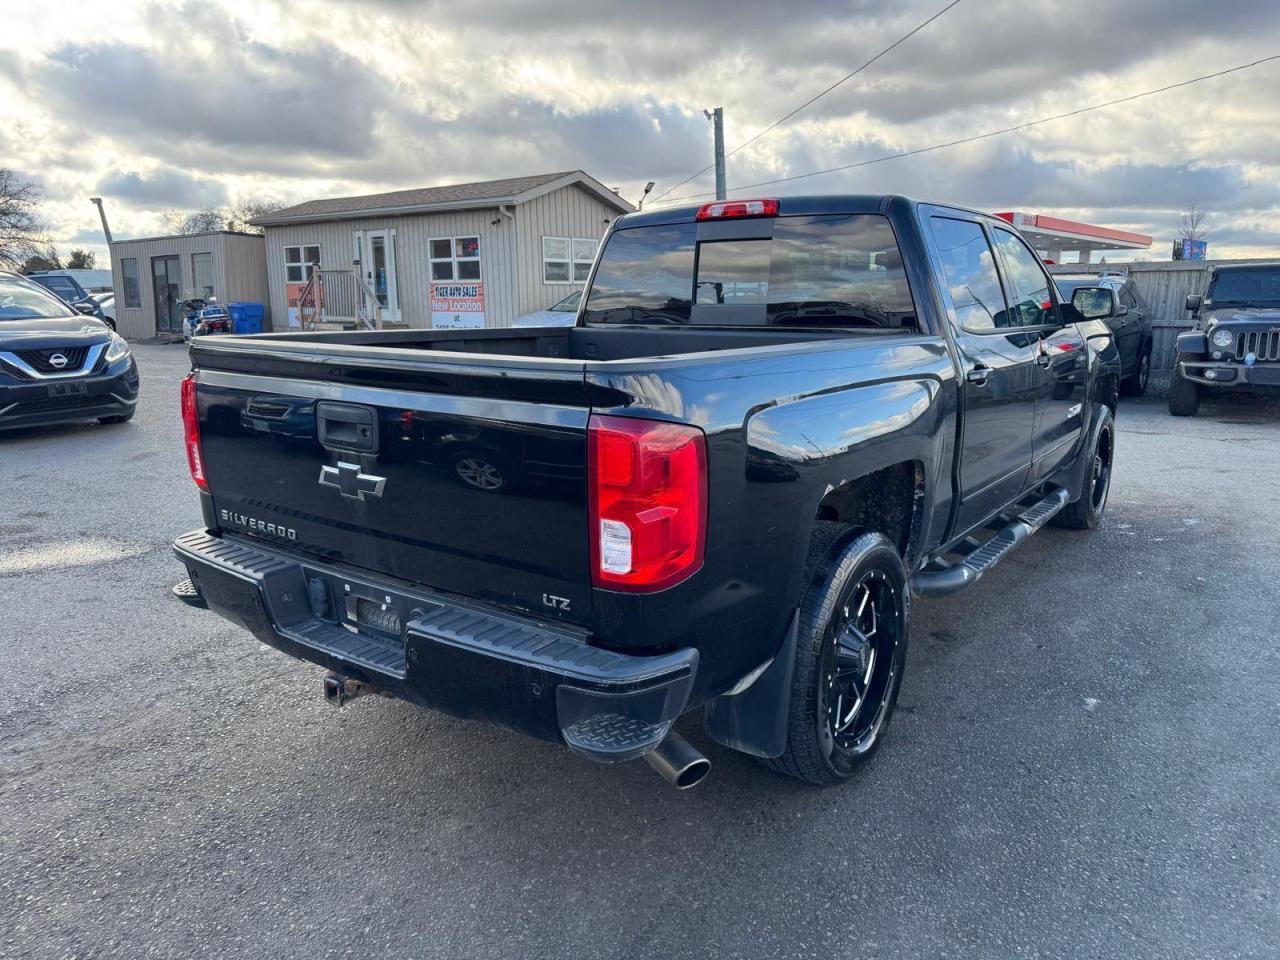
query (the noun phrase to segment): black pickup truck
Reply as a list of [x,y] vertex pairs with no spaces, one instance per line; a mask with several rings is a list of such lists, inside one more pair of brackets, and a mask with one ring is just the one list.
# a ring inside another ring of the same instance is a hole
[[[948,594],[969,586],[1047,521],[1086,530],[1101,520],[1111,477],[1120,362],[1107,325],[1062,302],[1035,253],[1004,220],[893,196],[837,196],[725,202],[621,217],[605,237],[573,328],[286,334],[198,340],[182,394],[187,453],[204,512],[202,527],[176,539],[175,552],[210,608],[282,651],[327,667],[326,694],[335,704],[374,691],[565,744],[578,755],[606,763],[644,756],[679,787],[699,781],[709,762],[670,729],[678,717],[701,707],[710,738],[815,784],[844,781],[880,743],[904,674],[909,598]],[[1100,299],[1085,286],[1072,299],[1083,307]]]

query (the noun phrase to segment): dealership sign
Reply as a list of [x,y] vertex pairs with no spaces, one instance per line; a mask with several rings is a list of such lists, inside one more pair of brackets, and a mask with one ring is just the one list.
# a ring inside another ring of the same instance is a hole
[[308,284],[290,282],[285,284],[288,324],[290,328],[299,329],[303,324],[305,312],[305,319],[317,319],[324,302],[323,284],[317,281],[312,287],[311,291],[306,297],[305,303],[299,303]]
[[484,285],[479,281],[433,281],[430,285],[430,304],[432,327],[438,329],[471,328],[481,328],[485,326]]

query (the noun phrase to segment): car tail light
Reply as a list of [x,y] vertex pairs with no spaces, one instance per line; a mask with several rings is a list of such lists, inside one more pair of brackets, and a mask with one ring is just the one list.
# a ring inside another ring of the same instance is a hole
[[695,219],[699,221],[719,219],[762,217],[772,217],[778,215],[779,203],[777,199],[759,199],[757,200],[729,201],[719,201],[702,205],[697,211]]
[[181,408],[185,437],[186,452],[191,476],[200,489],[207,492],[209,487],[204,468],[200,441],[199,422],[196,398],[195,373],[190,373],[181,381]]
[[706,520],[707,465],[704,433],[696,427],[659,421],[592,415],[588,430],[588,469],[590,505],[592,582],[600,588],[632,592],[654,592],[671,586],[694,574],[703,564]]

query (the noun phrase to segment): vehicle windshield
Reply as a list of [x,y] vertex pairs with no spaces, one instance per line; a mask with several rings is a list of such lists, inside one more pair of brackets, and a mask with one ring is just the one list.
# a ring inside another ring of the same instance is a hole
[[1216,273],[1208,289],[1206,299],[1214,303],[1250,304],[1267,305],[1280,304],[1280,268],[1271,267],[1241,268],[1220,271]]
[[582,291],[576,291],[569,295],[548,308],[552,312],[576,313],[582,295]]
[[726,223],[685,223],[620,229],[609,236],[587,298],[585,323],[751,326],[902,328],[915,326],[915,310],[897,242],[888,220],[878,214],[779,217],[771,221],[743,221],[741,235],[722,230]]
[[61,318],[78,316],[64,302],[36,285],[28,282],[0,276],[0,321],[39,318]]

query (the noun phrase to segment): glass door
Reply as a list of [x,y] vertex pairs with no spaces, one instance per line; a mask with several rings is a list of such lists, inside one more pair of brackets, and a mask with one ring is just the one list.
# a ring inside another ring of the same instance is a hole
[[181,332],[182,324],[180,301],[180,289],[181,283],[179,257],[175,255],[152,257],[153,296],[155,308],[157,333],[164,332]]
[[354,247],[365,284],[375,295],[380,306],[384,321],[398,322],[400,318],[396,273],[395,230],[371,230],[355,234]]

